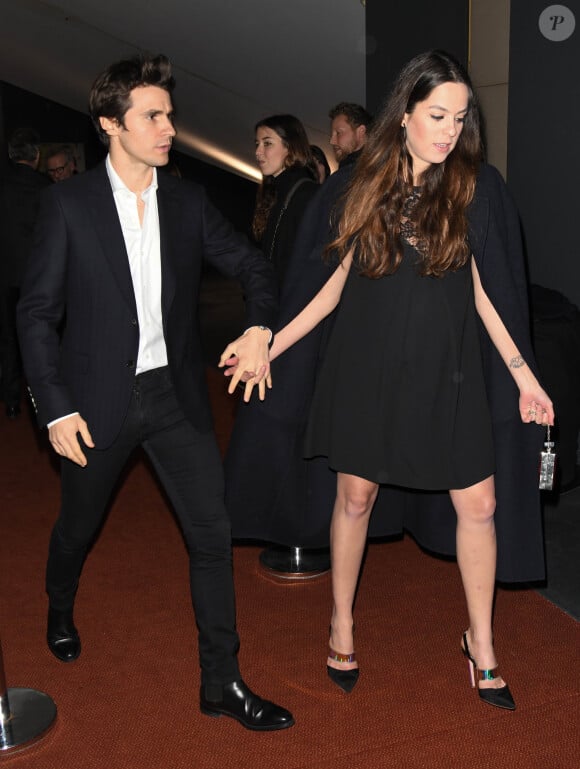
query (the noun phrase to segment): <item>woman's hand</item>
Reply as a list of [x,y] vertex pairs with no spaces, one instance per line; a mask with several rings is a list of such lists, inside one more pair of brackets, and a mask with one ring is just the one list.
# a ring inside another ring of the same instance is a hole
[[525,423],[535,423],[539,425],[548,425],[553,426],[555,417],[553,405],[551,400],[542,388],[537,383],[520,388],[519,407],[521,419]]
[[228,387],[228,391],[231,395],[235,390],[239,382],[245,383],[244,396],[244,401],[249,402],[254,385],[258,385],[259,399],[265,400],[266,387],[271,388],[272,384],[269,359],[268,344],[270,340],[270,330],[255,326],[250,328],[241,336],[227,346],[221,356],[218,365],[221,369],[226,366],[225,375],[231,377],[231,381]]

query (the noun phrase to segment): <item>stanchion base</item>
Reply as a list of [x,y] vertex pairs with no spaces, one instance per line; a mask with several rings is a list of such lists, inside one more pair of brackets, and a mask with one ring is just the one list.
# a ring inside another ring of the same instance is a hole
[[56,705],[50,697],[42,692],[26,688],[8,688],[6,696],[9,707],[9,717],[0,724],[0,757],[7,754],[26,749],[40,740],[54,727],[57,712]]
[[313,549],[294,547],[271,546],[261,552],[259,558],[260,565],[263,573],[267,576],[281,582],[310,580],[325,575],[330,569],[330,557],[328,548],[318,549]]

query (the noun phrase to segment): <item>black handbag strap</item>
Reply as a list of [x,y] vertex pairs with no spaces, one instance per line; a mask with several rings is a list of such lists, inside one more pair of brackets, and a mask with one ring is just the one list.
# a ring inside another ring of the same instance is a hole
[[316,184],[314,180],[306,178],[301,178],[295,182],[295,183],[290,189],[287,194],[282,207],[279,213],[274,231],[268,256],[268,260],[272,260],[273,252],[280,224],[284,214],[285,213],[292,198],[299,187],[306,183],[311,184]]

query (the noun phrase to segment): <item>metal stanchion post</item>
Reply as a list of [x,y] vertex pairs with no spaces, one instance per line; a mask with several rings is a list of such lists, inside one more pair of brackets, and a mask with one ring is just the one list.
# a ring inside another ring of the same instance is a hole
[[7,688],[4,670],[2,649],[0,640],[0,757],[6,754],[22,750],[34,744],[44,737],[53,727],[56,717],[56,707],[52,699],[42,692],[26,688]]
[[316,578],[325,574],[330,570],[330,555],[328,547],[315,549],[298,547],[288,547],[272,545],[260,552],[259,562],[264,574],[283,582],[302,581]]

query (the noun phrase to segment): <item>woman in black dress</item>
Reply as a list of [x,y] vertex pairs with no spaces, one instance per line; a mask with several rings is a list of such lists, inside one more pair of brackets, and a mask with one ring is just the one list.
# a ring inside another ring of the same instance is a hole
[[[364,149],[350,186],[337,238],[331,246],[342,262],[318,296],[274,338],[272,359],[293,344],[339,304],[334,329],[318,377],[306,441],[306,456],[325,456],[337,475],[337,495],[331,527],[333,594],[328,674],[343,690],[350,691],[359,677],[353,641],[353,604],[371,513],[381,485],[448,493],[456,514],[456,552],[466,597],[469,625],[461,641],[479,697],[487,703],[512,710],[515,706],[510,691],[498,673],[492,635],[492,613],[498,543],[503,560],[526,559],[511,535],[524,525],[533,544],[533,561],[514,574],[543,574],[540,516],[527,520],[526,506],[511,497],[495,527],[496,494],[504,494],[506,472],[524,480],[521,495],[537,495],[533,467],[521,472],[513,448],[517,442],[510,421],[515,414],[519,423],[554,424],[553,404],[537,381],[527,325],[525,280],[515,216],[499,173],[483,163],[478,112],[469,76],[453,58],[438,50],[415,57],[402,71]],[[530,440],[524,456],[534,458],[540,430],[526,426]],[[235,367],[235,343],[225,350],[221,364]],[[501,443],[513,449],[507,459]]]

